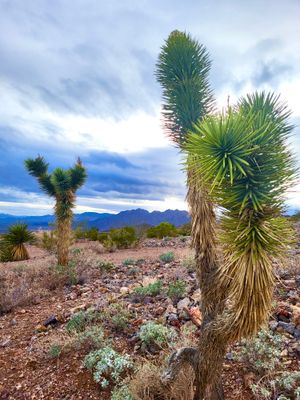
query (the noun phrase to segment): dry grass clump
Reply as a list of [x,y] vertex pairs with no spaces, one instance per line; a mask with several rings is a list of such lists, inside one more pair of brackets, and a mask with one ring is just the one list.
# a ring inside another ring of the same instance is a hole
[[49,292],[64,284],[65,278],[43,265],[39,264],[35,265],[22,264],[18,264],[15,266],[10,265],[5,268],[0,268],[0,314],[8,312],[18,306],[24,306],[32,304],[36,304],[44,297],[48,296]]
[[145,361],[137,371],[129,384],[129,388],[135,400],[192,400],[194,392],[193,388],[194,376],[193,369],[188,365],[181,371],[173,385],[164,385],[161,381],[161,375],[164,369],[163,364],[155,364],[150,361]]

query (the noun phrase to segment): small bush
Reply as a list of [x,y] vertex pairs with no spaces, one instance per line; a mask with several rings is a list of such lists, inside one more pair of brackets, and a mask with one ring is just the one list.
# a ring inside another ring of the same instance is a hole
[[112,323],[116,330],[121,330],[125,329],[128,325],[131,315],[131,314],[125,306],[125,305],[121,303],[117,303],[115,304],[110,304],[108,308],[104,311],[103,318],[103,319],[108,321]]
[[251,384],[251,389],[256,399],[262,399],[271,400],[275,398],[275,395],[278,400],[288,400],[292,398],[298,400],[300,400],[300,371],[285,371],[283,372],[276,373],[272,376],[268,375],[264,377],[256,384]]
[[267,372],[274,371],[276,367],[280,366],[280,356],[283,346],[283,342],[281,336],[275,334],[271,331],[262,330],[258,333],[257,337],[251,340],[242,340],[242,346],[239,351],[239,352],[235,354],[235,358],[246,363],[250,369],[254,371],[259,374],[263,374]]
[[137,287],[134,289],[134,293],[143,297],[148,296],[155,296],[161,293],[163,284],[162,281],[158,280],[158,281],[149,284],[145,286],[141,286]]
[[195,272],[196,268],[196,261],[194,256],[189,256],[182,260],[182,266],[185,267],[188,271],[189,272]]
[[98,383],[104,388],[109,385],[109,380],[115,383],[121,382],[120,381],[123,373],[132,368],[133,364],[128,354],[121,355],[109,346],[104,347],[104,348],[91,352],[85,357],[84,362],[84,366],[88,369],[93,371],[94,380]]
[[126,258],[128,259],[123,260],[122,265],[123,263],[123,266],[135,265],[136,264],[135,260],[131,258]]
[[131,247],[136,244],[137,240],[137,237],[135,231],[133,227],[128,226],[118,229],[111,229],[109,233],[109,236],[112,241],[116,246],[118,249],[121,248],[127,248]]
[[168,253],[164,253],[159,256],[159,259],[164,263],[169,263],[173,261],[174,261],[175,257],[174,253],[172,252],[166,252]]
[[186,237],[187,236],[191,236],[191,223],[188,223],[181,225],[178,229],[179,234]]
[[52,253],[55,253],[57,248],[57,235],[55,230],[51,230],[49,231],[44,231],[42,236],[41,243],[41,247],[48,251]]
[[115,264],[113,262],[109,262],[101,261],[102,262],[98,262],[96,266],[98,268],[103,272],[106,271],[110,271],[114,269],[115,268]]
[[153,322],[151,321],[141,326],[139,331],[138,336],[142,342],[147,345],[155,344],[159,346],[165,345],[175,339],[176,335],[174,330]]
[[62,352],[62,346],[59,344],[53,344],[49,349],[48,353],[51,358],[59,358]]
[[93,310],[88,310],[86,311],[78,311],[80,312],[74,314],[67,323],[66,325],[66,329],[69,333],[76,332],[81,332],[85,330],[86,326],[100,319],[99,313],[98,313]]
[[167,294],[173,301],[178,300],[184,296],[186,292],[186,286],[185,282],[181,280],[178,280],[173,283],[170,283],[167,290]]
[[104,341],[104,334],[103,329],[101,326],[97,325],[86,328],[83,332],[79,332],[77,336],[74,339],[75,343],[77,343],[77,347],[81,348],[82,347],[87,347],[96,349],[101,347],[103,345]]
[[11,226],[10,226],[7,233],[3,234],[0,240],[0,261],[6,262],[11,261],[20,261],[29,259],[29,255],[27,250],[25,246],[26,243],[32,244],[36,242],[36,238],[33,232],[29,231],[27,225],[22,223],[17,223]]
[[176,228],[173,224],[166,222],[162,222],[156,226],[149,228],[147,232],[147,237],[150,238],[157,238],[161,239],[165,237],[173,237],[178,236],[178,232]]
[[116,387],[111,394],[111,400],[134,400],[129,388],[127,385],[123,385],[119,387]]

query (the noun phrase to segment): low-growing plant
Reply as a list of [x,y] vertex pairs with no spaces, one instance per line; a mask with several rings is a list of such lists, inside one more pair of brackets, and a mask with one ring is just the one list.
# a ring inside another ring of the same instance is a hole
[[300,400],[300,371],[280,371],[273,374],[267,374],[255,384],[252,384],[250,387],[252,391],[255,398],[260,399],[271,400],[275,398],[278,400],[287,400],[291,399]]
[[92,325],[94,326],[87,327],[83,332],[79,332],[75,339],[76,343],[77,341],[78,347],[82,347],[82,346],[96,349],[101,347],[102,345],[103,347],[104,339],[104,333],[103,328],[99,325]]
[[167,344],[171,342],[175,339],[176,335],[175,331],[171,328],[169,328],[160,324],[151,321],[142,325],[138,333],[138,336],[141,341],[147,345],[156,344],[154,345],[162,346]]
[[121,330],[125,329],[128,325],[131,315],[130,311],[129,311],[123,303],[114,303],[109,305],[109,307],[105,310],[103,315],[103,319],[106,320],[110,321],[117,330]]
[[75,248],[71,250],[72,254],[72,255],[77,256],[81,254],[82,252],[83,251],[79,248]]
[[48,351],[49,356],[52,358],[59,358],[62,352],[62,345],[58,344],[52,344]]
[[265,330],[261,330],[255,338],[251,340],[245,340],[245,339],[241,341],[241,347],[238,352],[233,355],[237,360],[245,362],[249,368],[257,373],[262,375],[267,372],[274,371],[276,367],[280,366],[280,356],[283,346],[283,341],[280,335],[275,334],[271,331]]
[[121,385],[123,386],[116,387],[111,394],[111,400],[134,400],[129,388],[127,385]]
[[169,284],[167,291],[167,295],[173,300],[178,300],[183,297],[186,293],[186,285],[184,281],[182,280],[177,280],[174,282]]
[[76,332],[83,332],[88,325],[100,319],[100,317],[99,313],[93,310],[89,310],[85,311],[80,311],[74,314],[69,320],[66,325],[66,329],[69,333]]
[[48,231],[44,231],[42,235],[41,242],[41,246],[46,250],[52,253],[54,253],[56,252],[57,244],[57,233],[55,230],[52,230]]
[[99,383],[103,389],[109,385],[110,381],[114,383],[119,383],[121,379],[123,374],[130,369],[133,368],[133,364],[128,354],[121,354],[117,352],[109,346],[104,347],[104,348],[91,352],[87,354],[84,360],[84,366],[89,370],[93,371],[93,375],[95,382]]
[[190,256],[188,256],[182,260],[182,266],[186,268],[188,272],[195,272],[196,268],[196,261],[194,256],[192,255]]
[[96,267],[100,269],[102,272],[109,271],[113,270],[115,268],[115,264],[112,262],[105,261],[101,261],[97,263]]
[[162,261],[164,263],[169,263],[173,261],[174,261],[175,257],[174,253],[172,252],[166,252],[168,253],[164,253],[159,256],[160,261]]
[[135,275],[139,273],[140,272],[140,268],[138,266],[134,266],[130,268],[127,273],[129,274],[127,275]]
[[128,259],[123,260],[122,265],[123,263],[123,266],[135,265],[136,263],[136,261],[135,260],[131,258],[126,258]]
[[161,280],[158,280],[145,286],[139,286],[134,289],[134,293],[142,297],[149,296],[155,296],[161,293],[163,284]]

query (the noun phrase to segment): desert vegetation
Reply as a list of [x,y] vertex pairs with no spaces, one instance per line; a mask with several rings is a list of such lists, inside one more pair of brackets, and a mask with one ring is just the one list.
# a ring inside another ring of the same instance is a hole
[[[32,232],[23,224],[13,225],[0,239],[0,398],[150,400],[181,400],[262,399],[271,400],[300,399],[300,228],[298,215],[290,218],[284,216],[284,193],[293,184],[296,174],[294,159],[287,144],[293,128],[290,122],[290,112],[275,94],[262,92],[247,95],[221,112],[217,111],[209,79],[211,62],[206,48],[186,33],[173,31],[163,45],[157,63],[156,76],[163,89],[163,115],[165,131],[184,156],[191,223],[178,227],[165,221],[153,227],[146,226],[113,228],[105,232],[91,226],[72,226],[77,190],[85,183],[87,172],[80,159],[69,169],[56,168],[51,174],[43,157],[25,160],[26,169],[38,182],[42,190],[54,199],[56,220],[54,229],[44,232]],[[217,220],[215,210],[221,211]]]

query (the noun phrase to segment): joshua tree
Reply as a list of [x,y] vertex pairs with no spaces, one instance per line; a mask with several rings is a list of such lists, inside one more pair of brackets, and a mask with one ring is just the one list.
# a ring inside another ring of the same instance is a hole
[[36,239],[34,234],[27,229],[27,225],[22,223],[17,223],[9,227],[8,232],[3,235],[0,242],[0,259],[3,261],[20,261],[29,259],[29,255],[24,243],[34,243]]
[[[286,146],[286,140],[293,128],[288,122],[289,113],[274,95],[255,94],[240,100],[236,106],[221,114],[212,114],[212,97],[207,78],[210,63],[205,49],[185,33],[175,31],[170,35],[160,54],[157,73],[158,79],[163,86],[164,110],[167,132],[186,154],[187,164],[188,201],[191,213],[193,244],[196,253],[197,273],[202,294],[203,323],[201,329],[199,348],[180,349],[171,356],[168,370],[163,379],[168,382],[176,378],[176,373],[186,361],[195,368],[195,399],[220,399],[224,397],[220,379],[223,359],[227,344],[240,338],[254,335],[266,320],[270,307],[273,288],[273,277],[271,257],[285,249],[288,229],[280,216],[283,206],[283,193],[291,183],[294,173],[293,160]],[[222,233],[220,238],[216,236],[214,206],[223,208],[221,220]],[[218,260],[215,246],[218,239],[222,240],[224,252],[222,262]]]
[[50,175],[48,172],[48,166],[43,157],[39,156],[35,159],[28,159],[25,161],[25,165],[30,175],[36,177],[42,190],[50,196],[55,198],[55,212],[57,223],[57,242],[58,264],[64,266],[66,266],[68,262],[68,255],[71,236],[71,227],[73,215],[72,209],[75,207],[76,192],[84,183],[86,179],[86,171],[79,158],[72,169],[64,170],[57,167]]

